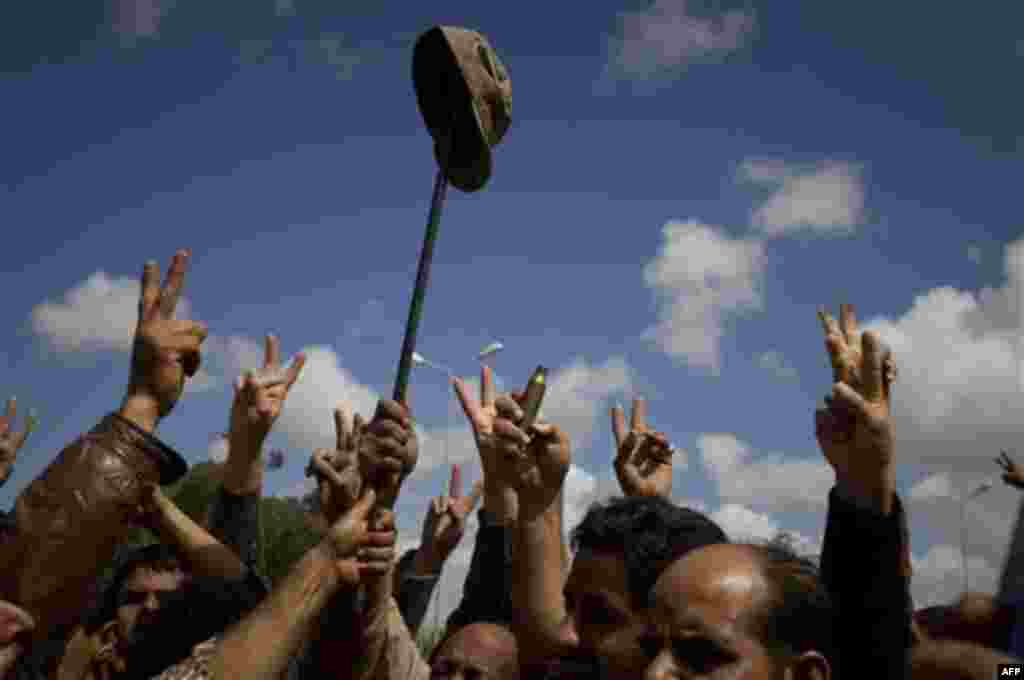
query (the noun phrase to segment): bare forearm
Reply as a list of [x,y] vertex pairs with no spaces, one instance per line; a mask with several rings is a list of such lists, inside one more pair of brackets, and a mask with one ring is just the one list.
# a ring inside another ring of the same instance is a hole
[[246,568],[236,554],[212,536],[183,512],[169,499],[160,500],[161,511],[158,528],[162,538],[168,543],[177,547],[196,574],[234,580],[243,578],[246,572]]
[[228,448],[228,454],[224,469],[223,485],[228,491],[237,495],[261,494],[263,480],[262,441],[253,441],[247,436],[233,433],[229,435]]
[[322,543],[312,549],[295,565],[281,584],[271,592],[265,601],[223,637],[212,664],[214,678],[244,677],[250,680],[277,680],[287,665],[289,658],[297,652],[304,641],[309,637],[321,611],[339,588],[339,580],[333,552],[328,544]]
[[555,503],[548,511],[533,519],[520,518],[515,531],[516,557],[512,566],[513,601],[517,603],[520,614],[516,623],[517,633],[530,641],[532,646],[556,646],[560,644],[559,633],[565,614],[562,592],[564,583],[563,570],[563,552],[560,521],[560,514]]

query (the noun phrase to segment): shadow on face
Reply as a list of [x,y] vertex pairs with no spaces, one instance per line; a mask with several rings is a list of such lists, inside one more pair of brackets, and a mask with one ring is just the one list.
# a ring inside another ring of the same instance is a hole
[[733,545],[715,545],[696,550],[676,562],[661,575],[651,594],[651,608],[648,613],[649,626],[640,643],[649,658],[644,676],[647,680],[664,680],[670,678],[726,678],[732,680],[768,680],[785,677],[828,680],[829,668],[823,657],[813,652],[794,656],[770,652],[762,639],[760,620],[773,591],[765,576],[753,546]]
[[161,597],[180,590],[185,580],[184,572],[177,568],[168,570],[139,567],[124,581],[118,596],[118,606],[116,612],[119,636],[124,643],[132,641],[135,629],[138,624],[153,621],[161,606]]
[[581,549],[576,554],[564,590],[565,602],[569,619],[568,623],[579,642],[579,654],[599,659],[609,679],[636,677],[637,669],[645,666],[646,658],[639,644],[640,637],[644,631],[645,619],[634,609],[628,582],[627,568],[622,555]]
[[494,624],[478,623],[463,627],[446,640],[435,655],[431,670],[431,680],[518,680],[518,660],[516,640],[508,629]]

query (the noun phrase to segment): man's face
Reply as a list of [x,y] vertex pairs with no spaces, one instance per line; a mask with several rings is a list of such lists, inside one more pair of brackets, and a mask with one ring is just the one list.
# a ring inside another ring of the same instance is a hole
[[471,624],[459,630],[446,641],[436,655],[431,668],[431,680],[515,680],[518,676],[518,667],[515,639],[509,631],[493,624]]
[[622,556],[613,553],[597,552],[581,549],[576,553],[564,591],[569,621],[579,640],[579,651],[585,655],[592,655],[598,659],[609,680],[639,677],[647,661],[638,640],[644,631],[645,621],[640,612],[634,610],[628,585],[626,566]]
[[712,678],[724,680],[769,680],[777,675],[777,665],[754,632],[753,617],[768,591],[768,587],[752,554],[741,546],[715,545],[699,549],[678,560],[661,575],[652,592],[652,606],[648,613],[649,626],[641,642],[649,657],[644,680],[666,680],[670,678]]
[[116,612],[118,631],[121,641],[126,644],[131,641],[136,625],[142,622],[151,621],[160,607],[160,596],[180,589],[184,581],[184,574],[180,569],[164,570],[155,570],[144,566],[136,569],[125,581],[119,594],[119,605]]

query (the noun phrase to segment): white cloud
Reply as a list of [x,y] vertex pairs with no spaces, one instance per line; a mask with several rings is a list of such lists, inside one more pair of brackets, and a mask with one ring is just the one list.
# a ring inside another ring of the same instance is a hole
[[185,390],[185,394],[191,394],[211,391],[220,387],[221,383],[219,379],[212,375],[202,366],[197,373],[186,381]]
[[736,502],[757,507],[773,509],[800,506],[822,507],[825,503],[830,489],[834,482],[834,475],[828,465],[821,461],[787,459],[780,455],[763,455],[754,460],[752,448],[729,433],[701,434],[696,443],[710,477],[717,483],[719,496],[725,502]]
[[912,487],[909,493],[909,499],[916,501],[922,501],[939,498],[959,498],[958,494],[954,491],[948,474],[942,473],[937,473],[929,476],[919,482]]
[[597,487],[597,481],[595,477],[581,467],[572,464],[568,472],[563,487],[564,514],[563,519],[564,530],[567,534],[579,524],[590,505],[595,500],[595,494]]
[[820,542],[795,531],[786,530],[770,515],[757,512],[743,505],[730,503],[721,506],[708,516],[723,529],[731,541],[736,542],[762,543],[775,539],[781,532],[786,534],[793,540],[793,547],[799,554],[817,556],[821,549]]
[[796,168],[778,160],[764,159],[747,160],[740,168],[739,177],[743,180],[772,187],[772,194],[752,213],[751,224],[769,236],[776,237],[798,231],[809,231],[822,235],[847,235],[864,219],[864,190],[860,167],[849,163],[827,161],[809,169]]
[[720,230],[693,220],[685,222],[668,222],[663,229],[663,243],[656,258],[644,266],[645,285],[655,290],[660,302],[659,323],[645,332],[645,337],[656,342],[661,350],[694,366],[706,367],[717,372],[720,363],[719,346],[727,317],[747,311],[760,309],[762,304],[760,286],[765,264],[764,244],[756,241],[731,239]]
[[[893,418],[900,464],[919,464],[925,474],[947,475],[952,489],[963,490],[999,473],[993,459],[1001,449],[1011,449],[1024,438],[1024,386],[1021,382],[1023,351],[1021,343],[1021,292],[1024,287],[1024,240],[1007,245],[1004,257],[1005,279],[1001,287],[974,292],[945,287],[935,288],[918,296],[901,317],[869,320],[864,326],[877,331],[892,349],[900,375],[893,389]],[[1018,497],[1001,486],[969,503],[968,530],[973,550],[991,564],[1002,564]],[[959,530],[959,504],[954,497],[928,496],[927,521],[934,526]]]
[[[963,566],[961,549],[948,545],[941,544],[932,546],[923,556],[912,555],[911,560],[913,568],[912,591],[915,607],[920,608],[936,605],[949,605],[956,601],[963,592]],[[970,591],[995,593],[998,579],[998,572],[989,561],[982,557],[974,556],[968,549],[968,587]]]
[[771,373],[775,376],[781,379],[791,379],[797,376],[796,370],[785,358],[780,352],[772,350],[762,353],[758,358],[758,365],[763,369]]
[[676,73],[692,61],[722,56],[736,51],[745,45],[754,28],[754,17],[752,13],[732,11],[707,17],[697,16],[689,11],[687,0],[655,0],[646,11],[620,13],[618,28],[615,35],[609,37],[609,62],[606,68],[606,76],[641,80],[659,75]]
[[[622,358],[614,357],[601,364],[590,364],[585,359],[577,358],[567,365],[551,373],[540,417],[556,424],[566,432],[575,452],[587,450],[599,421],[604,415],[604,405],[611,396],[629,389],[632,383],[632,371]],[[421,444],[420,458],[416,474],[424,474],[445,462],[458,463],[477,459],[476,448],[467,422],[459,427],[428,430]],[[478,378],[466,379],[471,394],[478,394]]]
[[[102,271],[96,271],[85,280],[66,291],[61,302],[43,302],[34,307],[31,314],[32,326],[35,333],[48,339],[53,347],[61,351],[82,351],[105,350],[130,351],[136,326],[141,285],[137,278],[126,277],[114,278]],[[189,301],[182,297],[177,307],[176,319],[191,319]]]
[[223,463],[226,461],[228,452],[228,439],[223,436],[219,436],[211,440],[208,449],[208,457],[210,461],[217,463]]

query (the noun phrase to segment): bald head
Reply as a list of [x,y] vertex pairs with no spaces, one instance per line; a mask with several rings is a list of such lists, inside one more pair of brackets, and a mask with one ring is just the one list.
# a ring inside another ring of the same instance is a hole
[[650,653],[658,650],[645,675],[651,679],[674,677],[684,669],[700,668],[702,674],[727,673],[755,680],[778,677],[782,666],[800,666],[806,677],[829,678],[831,641],[831,608],[814,566],[783,547],[719,544],[699,548],[673,563],[659,578],[651,594],[651,638],[646,642]]
[[477,674],[485,680],[518,680],[518,660],[516,639],[507,628],[492,623],[474,623],[460,629],[444,641],[434,656],[432,671],[432,677],[442,676],[447,677],[460,672],[464,675]]

